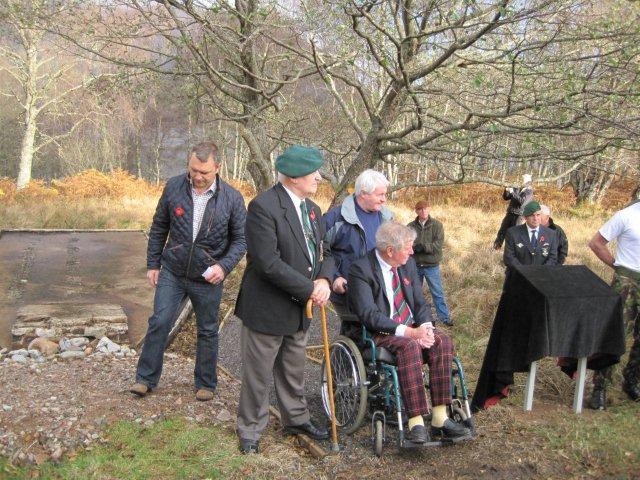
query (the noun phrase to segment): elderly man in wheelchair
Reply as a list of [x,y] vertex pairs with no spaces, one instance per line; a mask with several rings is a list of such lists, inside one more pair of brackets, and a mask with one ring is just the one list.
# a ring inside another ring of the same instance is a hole
[[[348,280],[348,293],[349,307],[356,321],[341,328],[345,336],[340,336],[332,343],[331,360],[335,389],[337,422],[348,433],[355,431],[365,416],[368,402],[371,414],[376,453],[380,451],[386,415],[396,413],[400,436],[399,445],[403,447],[433,444],[432,439],[447,442],[456,442],[470,437],[473,429],[462,368],[454,353],[452,339],[434,326],[429,307],[423,294],[415,263],[411,257],[415,231],[396,222],[390,221],[383,224],[376,233],[376,248],[351,265]],[[429,367],[429,387],[432,403],[430,432],[425,426],[424,419],[429,413],[423,368],[425,361]],[[403,413],[408,418],[407,427],[408,432],[404,432]],[[460,388],[454,381],[457,375]]]

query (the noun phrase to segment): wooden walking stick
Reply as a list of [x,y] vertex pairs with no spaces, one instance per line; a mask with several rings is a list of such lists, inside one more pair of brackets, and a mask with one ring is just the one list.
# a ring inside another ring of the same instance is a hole
[[[329,342],[326,313],[324,305],[320,307],[324,354],[325,362],[325,366],[327,374],[327,380],[329,397],[329,401],[331,421],[331,448],[333,452],[338,452],[339,450],[337,435],[335,408],[333,386],[332,372],[330,360]],[[313,302],[309,300],[306,307],[306,314],[309,319],[313,319]]]

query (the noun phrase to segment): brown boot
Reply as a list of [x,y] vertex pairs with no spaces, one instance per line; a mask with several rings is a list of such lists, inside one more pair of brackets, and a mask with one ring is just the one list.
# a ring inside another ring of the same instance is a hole
[[135,383],[130,389],[129,391],[134,394],[140,397],[143,397],[147,395],[151,390],[147,385],[140,383]]
[[214,392],[210,390],[202,389],[198,389],[196,393],[196,399],[199,401],[209,401],[213,399],[214,397]]

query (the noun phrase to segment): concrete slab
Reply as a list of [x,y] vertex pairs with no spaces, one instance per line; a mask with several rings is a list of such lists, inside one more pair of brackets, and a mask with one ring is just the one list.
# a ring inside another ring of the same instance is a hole
[[11,345],[11,327],[15,321],[19,310],[38,304],[105,304],[121,306],[128,319],[129,339],[134,344],[145,334],[148,317],[152,311],[154,290],[146,282],[146,249],[147,239],[142,231],[52,231],[0,231],[0,347]]

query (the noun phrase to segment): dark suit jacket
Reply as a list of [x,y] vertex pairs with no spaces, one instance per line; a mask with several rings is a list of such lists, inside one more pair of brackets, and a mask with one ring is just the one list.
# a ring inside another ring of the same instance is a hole
[[315,237],[317,265],[314,272],[299,218],[292,201],[280,183],[260,194],[249,203],[245,233],[247,244],[247,264],[236,303],[235,312],[245,326],[257,332],[274,335],[288,335],[308,328],[309,322],[304,311],[306,303],[313,290],[313,279],[320,278],[332,279],[335,267],[330,253],[324,251],[324,259],[320,262],[323,234],[320,208],[307,198],[306,203]]
[[[376,256],[376,251],[372,250],[364,257],[353,263],[350,268],[348,278],[348,289],[347,293],[350,310],[367,329],[372,334],[381,333],[394,334],[398,324],[391,318],[389,302],[387,297],[381,268]],[[398,273],[405,299],[413,315],[414,323],[418,325],[431,321],[435,324],[432,318],[429,306],[426,302],[422,289],[421,281],[418,276],[415,261],[411,257],[406,265],[398,267]],[[359,338],[359,332],[348,332],[350,336]]]
[[518,265],[557,265],[558,240],[555,231],[541,225],[539,227],[538,241],[535,248],[530,245],[527,223],[507,229],[503,259],[507,267]]

